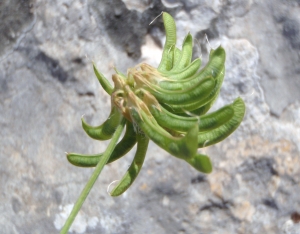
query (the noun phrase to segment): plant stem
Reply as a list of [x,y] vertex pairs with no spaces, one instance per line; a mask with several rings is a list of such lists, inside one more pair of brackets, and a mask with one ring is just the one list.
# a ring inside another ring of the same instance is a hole
[[95,168],[95,169],[86,185],[80,195],[71,212],[65,224],[61,230],[60,234],[65,234],[67,233],[75,218],[82,206],[90,191],[108,160],[116,145],[119,138],[120,137],[125,125],[126,121],[123,117],[120,124],[117,128],[106,150]]

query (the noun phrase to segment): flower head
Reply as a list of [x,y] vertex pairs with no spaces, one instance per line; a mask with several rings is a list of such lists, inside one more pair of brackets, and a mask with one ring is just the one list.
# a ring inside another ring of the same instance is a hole
[[[102,125],[94,127],[89,125],[82,119],[82,127],[90,137],[99,140],[106,140],[112,138],[118,125],[126,119],[126,132],[122,139],[115,147],[107,162],[107,164],[123,156],[137,143],[137,149],[136,154],[130,167],[120,182],[113,190],[111,195],[116,196],[122,194],[131,185],[141,169],[147,150],[149,139],[175,157],[182,159],[201,172],[208,173],[212,171],[211,161],[208,156],[197,153],[198,149],[221,141],[231,134],[239,125],[244,117],[245,107],[243,100],[238,98],[231,104],[211,113],[206,114],[217,98],[222,84],[225,72],[225,51],[221,46],[214,50],[211,50],[208,63],[204,68],[200,69],[201,62],[199,58],[192,61],[192,54],[193,40],[190,34],[185,37],[181,50],[176,47],[176,28],[174,20],[169,14],[164,12],[163,19],[166,32],[166,40],[161,61],[157,69],[144,63],[128,70],[126,75],[118,72],[112,76],[114,88],[94,66],[95,73],[102,86],[111,97],[112,109],[109,117]],[[96,166],[103,154],[91,155],[83,155],[71,153],[67,155],[70,162],[76,166],[89,167]]]

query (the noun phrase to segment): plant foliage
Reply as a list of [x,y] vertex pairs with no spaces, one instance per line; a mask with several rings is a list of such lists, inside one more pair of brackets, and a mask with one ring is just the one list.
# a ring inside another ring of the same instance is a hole
[[[82,119],[82,126],[87,135],[96,140],[112,140],[104,153],[92,155],[85,155],[73,153],[68,153],[67,158],[73,165],[83,167],[96,167],[95,171],[75,206],[63,230],[67,230],[71,224],[82,204],[105,164],[110,163],[125,155],[137,144],[137,148],[133,161],[125,174],[111,192],[111,196],[119,196],[129,188],[141,170],[147,150],[150,139],[170,154],[185,161],[200,172],[207,173],[212,172],[212,165],[208,156],[198,153],[197,149],[220,142],[231,134],[239,125],[244,117],[245,107],[243,100],[239,98],[235,99],[232,103],[214,112],[206,114],[218,97],[225,73],[225,51],[221,46],[214,50],[210,50],[209,62],[200,70],[201,62],[200,57],[192,61],[193,38],[190,34],[186,35],[181,49],[176,47],[176,28],[174,20],[169,14],[164,12],[162,15],[166,32],[166,40],[163,50],[162,58],[158,68],[142,63],[133,68],[128,69],[127,75],[118,72],[112,76],[114,88],[108,81],[94,66],[95,73],[102,87],[111,97],[111,111],[107,120],[99,126],[91,126]],[[118,142],[120,135],[126,125],[126,131],[122,139]]]

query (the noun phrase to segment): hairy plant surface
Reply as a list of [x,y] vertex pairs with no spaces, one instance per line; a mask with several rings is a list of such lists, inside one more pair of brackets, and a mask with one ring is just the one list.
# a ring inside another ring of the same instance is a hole
[[[164,12],[162,15],[166,32],[166,40],[161,61],[157,69],[144,63],[128,70],[127,75],[118,72],[113,75],[114,88],[108,81],[94,66],[95,73],[102,87],[111,97],[111,111],[108,119],[102,124],[98,126],[91,126],[82,119],[82,127],[91,138],[98,140],[111,140],[105,152],[94,155],[85,155],[73,153],[66,154],[69,162],[76,166],[85,167],[96,167],[91,177],[75,205],[71,214],[61,232],[66,233],[105,164],[110,163],[125,155],[137,144],[137,149],[133,161],[125,174],[112,191],[111,196],[119,196],[129,188],[141,170],[145,157],[150,139],[163,149],[172,155],[185,161],[200,172],[207,173],[212,172],[212,165],[208,156],[198,153],[197,149],[214,144],[221,141],[231,134],[239,125],[244,117],[245,107],[243,100],[239,98],[235,99],[232,103],[214,112],[206,114],[217,98],[222,84],[225,72],[225,51],[221,46],[210,52],[209,60],[206,66],[200,70],[201,62],[199,58],[192,61],[193,38],[190,34],[186,35],[181,49],[176,47],[176,28],[174,20],[169,14]],[[122,139],[118,142],[125,125],[127,129]]]

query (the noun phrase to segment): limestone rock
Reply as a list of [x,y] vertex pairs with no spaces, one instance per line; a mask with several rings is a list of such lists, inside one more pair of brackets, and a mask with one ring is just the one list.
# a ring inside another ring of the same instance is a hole
[[210,48],[223,44],[227,53],[225,81],[220,95],[214,109],[231,102],[239,95],[245,100],[247,107],[245,119],[240,128],[226,140],[212,147],[203,149],[202,153],[210,155],[214,164],[214,171],[209,175],[200,174],[184,162],[169,155],[151,142],[143,169],[132,187],[122,197],[112,198],[106,192],[107,186],[113,181],[120,178],[131,163],[133,153],[106,167],[92,190],[72,228],[73,233],[276,233],[300,233],[295,213],[300,213],[299,195],[300,191],[300,96],[299,87],[300,1],[269,0],[265,1],[247,0],[240,1],[152,0],[148,1],[122,0],[111,1],[83,0],[46,1],[38,0],[33,1],[5,1],[0,4],[0,121],[0,184],[2,192],[0,196],[0,225],[3,233],[57,233],[93,170],[69,165],[63,152],[99,153],[105,149],[107,142],[98,142],[87,137],[81,128],[80,117],[85,113],[85,119],[92,125],[100,124],[109,115],[110,99],[100,87],[92,71],[92,60],[109,80],[116,66],[121,72],[143,61],[153,65],[158,65],[164,37],[161,17],[149,26],[150,22],[162,11],[169,11],[177,19],[179,43],[189,30],[195,37],[195,53],[203,58],[204,65]]

